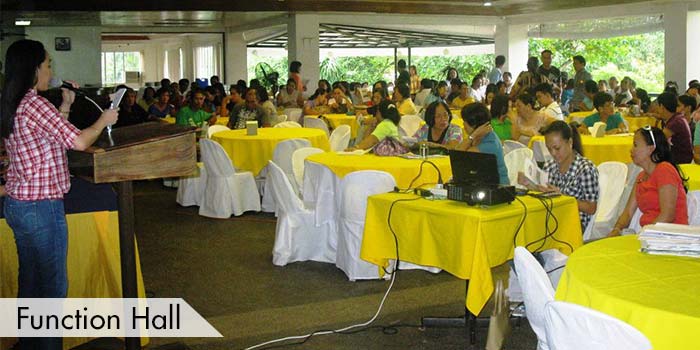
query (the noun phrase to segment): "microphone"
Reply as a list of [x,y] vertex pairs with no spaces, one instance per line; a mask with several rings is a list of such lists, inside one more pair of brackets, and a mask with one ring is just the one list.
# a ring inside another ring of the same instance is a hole
[[67,89],[75,92],[76,96],[85,96],[85,91],[84,91],[81,89],[73,87],[71,84],[65,81],[64,81],[60,88],[65,88]]

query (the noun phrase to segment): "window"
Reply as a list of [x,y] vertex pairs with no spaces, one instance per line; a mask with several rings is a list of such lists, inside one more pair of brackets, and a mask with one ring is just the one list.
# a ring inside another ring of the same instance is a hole
[[165,78],[169,78],[169,54],[167,50],[164,53],[164,63],[163,74]]
[[121,84],[126,83],[126,71],[141,71],[141,52],[102,52],[101,56],[102,66],[102,84],[105,85]]
[[215,75],[216,67],[215,63],[214,50],[214,46],[206,46],[202,47],[195,47],[195,78],[204,78],[209,79],[213,75]]
[[184,69],[185,64],[184,59],[184,52],[182,48],[180,48],[178,49],[179,53],[179,68],[180,72],[179,76],[182,78],[186,77],[185,76]]

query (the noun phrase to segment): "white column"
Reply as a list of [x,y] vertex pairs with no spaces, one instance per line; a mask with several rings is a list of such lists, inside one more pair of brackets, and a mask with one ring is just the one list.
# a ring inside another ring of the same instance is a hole
[[288,24],[288,58],[289,62],[298,61],[302,63],[301,74],[303,80],[308,80],[306,95],[310,95],[317,87],[317,83],[320,78],[319,39],[319,23],[318,16],[314,14],[296,14],[290,16],[290,20]]
[[504,67],[504,71],[508,71],[512,73],[514,80],[521,71],[527,70],[526,66],[528,57],[528,24],[511,24],[505,23],[496,25],[495,40],[495,55],[503,55],[507,58]]
[[225,62],[225,76],[222,76],[222,81],[229,85],[234,84],[240,79],[248,81],[247,72],[247,45],[242,32],[227,32],[225,34],[225,54],[224,58]]
[[686,36],[687,34],[686,43],[687,52],[686,55],[686,88],[687,86],[687,82],[694,79],[700,79],[700,66],[697,62],[697,58],[700,57],[700,33],[700,11],[694,11],[686,13],[688,17]]
[[664,49],[665,64],[664,77],[665,81],[676,81],[683,92],[687,83],[686,77],[689,60],[688,61],[689,46],[689,26],[688,5],[685,3],[672,3],[665,6],[663,17],[665,36]]

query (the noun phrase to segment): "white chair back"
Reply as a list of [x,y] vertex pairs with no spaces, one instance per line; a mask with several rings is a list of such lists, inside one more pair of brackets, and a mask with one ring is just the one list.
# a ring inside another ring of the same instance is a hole
[[503,149],[504,155],[515,149],[522,148],[527,148],[527,146],[517,141],[511,140],[505,140],[503,144]]
[[326,133],[326,136],[329,136],[329,131],[328,126],[322,119],[311,117],[304,117],[303,120],[303,126],[307,128],[314,128],[322,130]]
[[338,225],[338,242],[336,260],[336,266],[345,272],[349,280],[353,281],[361,279],[379,279],[379,268],[375,265],[360,259],[360,252],[362,243],[367,203],[367,198],[371,195],[392,191],[396,183],[392,175],[382,171],[366,170],[353,172],[345,176],[340,183],[340,193],[338,197],[338,203],[340,215]]
[[700,225],[700,191],[691,191],[686,194],[687,199],[688,221],[688,225]]
[[351,130],[350,126],[346,125],[341,125],[334,129],[330,136],[329,140],[331,151],[336,152],[342,151],[346,149],[349,145],[350,138],[351,134]]
[[528,250],[523,247],[516,247],[514,254],[514,263],[518,281],[523,293],[527,318],[538,339],[538,350],[548,350],[545,328],[545,308],[546,304],[554,299],[554,290],[546,272],[532,254]]
[[619,162],[611,161],[602,163],[598,165],[599,179],[599,196],[596,213],[592,216],[590,226],[584,233],[584,240],[588,241],[603,238],[612,230],[613,222],[618,216],[616,210],[625,188],[625,183],[626,177],[621,176],[621,174],[626,174],[628,169],[626,164]]
[[279,123],[273,126],[276,128],[301,128],[302,126],[298,122],[292,121],[286,121],[284,122]]
[[200,139],[201,157],[208,176],[221,177],[225,177],[230,176],[235,173],[235,171],[232,162],[221,145],[214,141],[206,139]]
[[303,211],[304,207],[303,203],[299,197],[297,196],[293,187],[283,170],[273,161],[269,161],[268,168],[268,176],[270,179],[270,184],[272,187],[272,191],[276,205],[285,213],[290,214],[295,214]]
[[640,219],[642,215],[641,209],[637,208],[631,219],[630,223],[628,227],[629,229],[634,230],[634,232],[638,233],[642,230],[641,229]]
[[526,172],[528,169],[528,163],[533,157],[533,151],[528,148],[518,148],[504,155],[504,161],[506,165],[508,171],[508,175],[509,181],[511,185],[517,185],[517,176],[518,172]]
[[301,108],[288,108],[284,110],[282,114],[287,115],[287,120],[297,122],[297,123],[301,121],[301,118],[303,111]]
[[288,117],[288,116],[284,114],[280,114],[279,116],[278,114],[272,124],[272,126],[274,126],[280,123],[287,121]]
[[321,149],[313,147],[305,147],[295,150],[292,154],[292,166],[295,179],[299,189],[302,187],[304,174],[305,164],[304,160],[311,155],[325,152]]
[[400,120],[399,127],[404,132],[406,136],[413,136],[419,128],[420,130],[422,120],[419,115],[403,115]]
[[544,141],[542,140],[536,140],[534,141],[533,142],[533,153],[535,161],[540,163],[548,161],[552,159],[552,157],[548,150]]
[[213,125],[209,127],[207,131],[207,138],[211,138],[211,136],[215,133],[223,131],[227,131],[232,130],[226,126],[222,125]]
[[297,188],[294,173],[292,160],[293,156],[293,153],[299,149],[307,147],[311,147],[311,143],[306,139],[296,138],[294,139],[290,139],[279,142],[276,146],[273,153],[273,160],[283,171],[289,179],[295,189]]
[[550,349],[555,350],[647,350],[652,349],[651,343],[640,331],[628,324],[618,319],[602,313],[579,305],[558,301],[552,301],[545,307],[545,318],[547,341]]

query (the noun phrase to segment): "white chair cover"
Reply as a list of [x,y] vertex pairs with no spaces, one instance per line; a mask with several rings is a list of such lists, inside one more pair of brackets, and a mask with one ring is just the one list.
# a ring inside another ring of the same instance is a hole
[[547,342],[545,330],[545,307],[548,302],[554,300],[554,290],[550,281],[545,271],[531,253],[523,247],[516,247],[514,254],[514,263],[518,281],[522,289],[526,311],[526,315],[531,327],[537,336],[538,340],[538,350],[545,350],[549,349]]
[[301,118],[303,111],[301,108],[288,108],[284,110],[282,114],[287,115],[287,120],[292,121],[299,123],[301,120]]
[[293,152],[292,157],[292,166],[295,180],[298,187],[298,191],[301,192],[301,187],[303,184],[305,163],[304,161],[307,157],[311,155],[325,152],[322,149],[313,147],[304,147],[298,149]]
[[334,129],[330,136],[329,140],[331,151],[336,152],[343,151],[348,148],[351,134],[351,130],[350,126],[346,125],[341,125]]
[[528,148],[519,148],[511,151],[504,155],[504,161],[506,165],[508,171],[508,175],[509,181],[511,185],[517,185],[517,176],[518,172],[526,172],[528,168],[527,167],[529,160],[533,159],[533,151]]
[[[312,146],[309,140],[298,138],[281,141],[277,144],[273,153],[273,161],[284,170],[283,171],[288,178],[296,192],[299,187],[296,183],[292,162],[292,156],[295,151],[301,148]],[[265,212],[276,212],[276,207],[274,199],[273,190],[270,186],[269,175],[265,180],[264,192],[262,198],[262,210]]]
[[533,154],[535,161],[540,163],[548,161],[552,159],[552,157],[548,150],[544,141],[542,140],[536,140],[534,141],[533,142]]
[[364,122],[365,116],[361,115],[358,115],[356,119],[357,130],[358,130],[355,138],[352,142],[353,145],[359,143],[362,139],[364,135],[366,127],[365,128]]
[[273,126],[276,128],[301,128],[302,126],[298,122],[292,121],[286,121],[284,122],[279,123]]
[[399,127],[400,131],[402,129],[406,136],[413,136],[419,128],[420,130],[422,120],[419,115],[403,115],[400,120]]
[[287,121],[288,118],[287,115],[281,114],[279,115],[277,115],[275,119],[272,123],[272,126],[274,126],[280,123]]
[[212,135],[215,133],[222,131],[225,131],[232,130],[226,126],[222,125],[211,125],[207,130],[207,138],[211,138],[211,134]]
[[628,170],[627,165],[620,162],[611,161],[602,163],[598,165],[599,179],[599,199],[597,203],[597,209],[584,233],[583,237],[585,241],[590,241],[606,237],[613,227],[618,217],[617,208],[623,194],[625,187],[626,177],[621,176],[621,174],[626,174]]
[[322,119],[310,117],[304,117],[303,120],[303,126],[307,128],[314,128],[319,129],[325,131],[327,137],[328,135],[329,137],[330,130],[329,132],[328,126]]
[[[353,172],[345,176],[340,183],[340,192],[338,196],[339,216],[336,266],[344,271],[350,281],[365,279],[380,279],[379,267],[360,259],[360,251],[362,243],[368,195],[391,192],[396,184],[392,175],[382,171],[366,170]],[[390,277],[385,274],[385,278]]]
[[641,209],[637,208],[634,214],[631,219],[630,223],[628,227],[630,229],[637,233],[641,231],[640,219],[642,215]]
[[206,171],[202,162],[197,163],[198,169],[198,174],[187,177],[181,177],[179,180],[179,184],[176,198],[176,202],[182,206],[191,206],[195,205],[197,206],[201,205],[205,189],[207,176],[206,175]]
[[522,148],[527,148],[527,146],[517,141],[511,140],[505,140],[503,144],[503,150],[504,154],[506,154],[515,149]]
[[206,139],[200,139],[200,145],[202,158],[207,175],[206,184],[202,201],[199,211],[199,215],[215,218],[229,218],[232,214],[237,216],[246,211],[260,211],[260,197],[253,176],[251,172],[236,172],[231,161],[221,146],[216,142]]
[[686,194],[687,199],[688,221],[688,225],[700,225],[700,191],[691,191]]
[[322,225],[318,227],[314,225],[314,217],[313,212],[305,208],[303,202],[296,194],[291,184],[282,169],[273,162],[269,160],[268,169],[268,176],[271,188],[278,206],[278,216],[275,239],[273,250],[273,265],[282,266],[292,262],[312,260],[313,261],[334,263],[336,259],[337,233],[334,224]]
[[551,350],[647,350],[652,349],[651,343],[640,331],[628,324],[618,319],[594,310],[578,305],[560,301],[553,301],[548,303],[545,309],[545,320],[547,341]]

